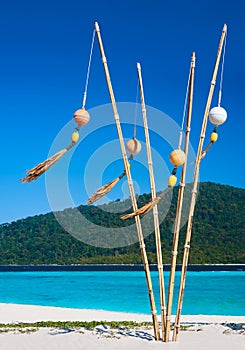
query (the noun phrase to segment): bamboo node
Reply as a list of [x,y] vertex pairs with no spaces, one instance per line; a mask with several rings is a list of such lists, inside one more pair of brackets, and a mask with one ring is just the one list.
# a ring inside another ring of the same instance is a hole
[[152,315],[156,316],[157,314],[157,310],[155,309],[156,310],[152,310]]
[[212,80],[211,83],[211,85],[215,85],[216,84],[216,80]]
[[163,265],[157,265],[158,269],[163,269]]
[[187,243],[184,247],[184,248],[188,248],[189,250],[190,246],[189,243],[188,245]]
[[172,254],[173,256],[177,256],[178,252],[179,251],[172,251]]
[[192,190],[191,193],[196,194],[197,194],[197,190]]
[[179,324],[175,324],[174,327],[176,328],[180,328],[180,325]]
[[142,112],[146,112],[146,108],[142,108]]
[[145,248],[145,244],[140,244],[140,248],[143,249],[141,248]]
[[105,56],[103,58],[102,56],[102,61],[103,63],[107,63],[107,60]]
[[167,307],[166,309],[166,306],[161,306],[161,311],[166,311]]
[[115,120],[119,120],[119,114],[115,114],[114,116]]
[[186,129],[187,132],[190,132],[191,131],[191,127],[187,126]]
[[171,321],[171,316],[167,315],[169,316],[166,316],[166,320],[169,321]]
[[156,205],[153,209],[153,213],[154,215],[158,215],[158,210]]
[[191,63],[191,67],[194,68],[195,68],[195,64],[196,58],[194,57],[192,57]]
[[185,187],[185,183],[180,182],[179,185],[181,187]]

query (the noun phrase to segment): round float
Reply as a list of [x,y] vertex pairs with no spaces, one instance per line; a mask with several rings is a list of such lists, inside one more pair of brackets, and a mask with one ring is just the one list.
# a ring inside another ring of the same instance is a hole
[[224,123],[226,121],[227,117],[227,113],[225,109],[221,107],[217,106],[219,107],[213,107],[209,112],[209,119],[212,124],[216,125],[220,125]]
[[90,116],[88,112],[83,108],[82,109],[78,109],[74,114],[74,120],[76,124],[80,127],[84,126],[85,125],[89,122],[90,118]]
[[126,145],[126,149],[129,154],[134,155],[138,154],[141,150],[141,143],[135,138],[133,138],[129,140]]
[[177,167],[184,164],[186,160],[186,157],[185,152],[181,151],[183,150],[177,149],[175,150],[173,150],[170,155],[170,161],[173,165]]

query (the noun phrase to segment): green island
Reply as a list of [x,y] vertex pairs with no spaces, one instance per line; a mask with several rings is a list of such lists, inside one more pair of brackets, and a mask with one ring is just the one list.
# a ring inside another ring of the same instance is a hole
[[[59,265],[82,264],[141,264],[141,257],[138,243],[120,248],[101,248],[81,242],[65,231],[57,221],[53,213],[51,213],[29,217],[10,223],[3,223],[0,227],[0,265],[30,265],[55,264]],[[245,258],[245,190],[226,185],[222,185],[209,182],[199,184],[199,190],[193,225],[193,231],[190,254],[190,264],[245,264]],[[82,205],[77,208],[87,219],[98,225],[98,236],[100,232],[100,225],[111,228],[133,223],[134,219],[126,221],[120,220],[120,213],[112,213],[113,206],[126,204],[117,200],[108,204],[97,206]],[[163,263],[168,265],[171,261],[172,233],[176,209],[175,204],[179,187],[175,187],[173,193],[171,205],[165,219],[160,226],[162,243]],[[145,239],[146,247],[150,264],[157,264],[154,232]],[[184,242],[186,225],[181,229],[178,259],[176,263],[180,264],[182,260],[182,249]],[[138,206],[140,207],[151,200],[150,194],[143,194],[138,197]],[[64,209],[64,215],[72,215],[73,209]],[[159,202],[159,213],[164,203],[164,199]],[[186,192],[190,192],[191,186],[187,185]],[[96,244],[96,234],[94,234],[94,244]]]

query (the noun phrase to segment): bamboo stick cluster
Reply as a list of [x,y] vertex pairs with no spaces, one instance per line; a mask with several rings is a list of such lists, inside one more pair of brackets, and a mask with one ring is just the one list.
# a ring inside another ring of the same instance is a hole
[[[147,256],[140,222],[140,215],[144,215],[151,210],[153,211],[157,258],[161,309],[161,321],[162,341],[169,342],[173,298],[175,274],[176,268],[181,218],[184,193],[187,162],[190,132],[193,98],[195,59],[195,53],[192,52],[190,72],[190,83],[188,95],[188,112],[186,126],[186,135],[184,149],[184,153],[179,149],[176,153],[183,153],[185,156],[185,161],[175,165],[174,173],[172,173],[172,177],[174,176],[178,165],[182,165],[182,170],[177,202],[177,206],[173,241],[171,267],[168,290],[168,298],[166,307],[161,246],[161,241],[157,205],[160,199],[156,195],[152,162],[150,142],[148,128],[141,69],[141,65],[137,63],[138,76],[140,88],[142,111],[145,135],[149,174],[152,198],[151,202],[138,209],[135,197],[132,179],[129,167],[127,165],[127,160],[121,126],[111,82],[103,47],[98,23],[96,21],[95,26],[98,39],[107,82],[117,129],[128,182],[133,208],[132,213],[121,216],[122,219],[135,218],[145,272],[147,283],[153,320],[155,339],[159,341],[160,335],[152,286]],[[220,41],[209,93],[204,115],[203,122],[195,165],[194,177],[185,243],[179,294],[177,310],[172,341],[176,341],[178,335],[180,324],[180,316],[182,307],[184,291],[190,246],[192,224],[197,194],[197,184],[201,159],[203,158],[210,147],[209,145],[202,151],[209,112],[217,74],[222,49],[227,28],[225,24]],[[214,134],[210,140],[211,144],[217,140]],[[169,184],[174,183],[170,180]]]
[[[152,317],[155,339],[168,342],[170,338],[170,333],[174,292],[175,277],[181,221],[186,176],[191,124],[194,86],[195,58],[195,53],[193,52],[191,58],[188,91],[188,107],[185,131],[185,138],[184,151],[180,151],[180,141],[179,149],[172,152],[170,160],[180,154],[182,159],[172,162],[175,166],[169,181],[169,186],[164,194],[175,185],[177,179],[175,177],[177,166],[182,166],[181,176],[179,185],[173,238],[171,260],[171,266],[168,287],[168,295],[166,301],[164,279],[164,273],[161,238],[160,233],[158,210],[157,205],[162,198],[156,195],[153,166],[145,100],[141,67],[140,63],[137,63],[138,80],[140,88],[140,94],[142,110],[148,166],[149,179],[151,191],[151,201],[138,209],[129,162],[127,157],[125,144],[113,89],[100,31],[99,25],[95,21],[95,27],[90,55],[88,73],[89,73],[93,43],[95,34],[97,37],[109,93],[123,161],[124,163],[124,172],[116,178],[100,188],[93,194],[89,198],[87,204],[92,204],[100,199],[115,187],[118,182],[126,175],[133,209],[132,213],[122,215],[120,219],[124,219],[134,218],[138,236],[139,243],[146,280]],[[211,135],[209,144],[203,149],[208,118],[218,71],[221,55],[227,32],[227,26],[224,25],[220,40],[204,114],[196,158],[186,234],[183,257],[177,308],[174,325],[172,341],[177,341],[180,325],[180,320],[183,302],[191,240],[193,219],[197,197],[197,187],[201,161],[217,138],[216,131],[218,123]],[[161,318],[161,332],[160,332],[149,264],[142,229],[140,217],[149,212],[152,211],[154,223],[159,286]],[[46,171],[54,164],[70,149],[74,146],[78,139],[78,135],[73,135],[71,144],[48,159],[27,171],[27,175],[21,182],[30,182],[36,179]],[[75,112],[75,120],[78,124],[77,132],[81,126],[86,124],[89,120],[88,112],[84,108],[87,93],[88,75],[85,90],[82,109]],[[220,106],[221,92],[220,92],[218,108],[222,109]]]
[[[126,173],[130,195],[134,212],[138,210],[134,189],[131,173],[127,158],[124,140],[121,127],[120,120],[118,112],[115,98],[113,90],[106,58],[102,41],[99,26],[97,22],[95,22],[95,29],[97,36],[101,54],[102,61],[104,68],[107,83],[110,97],[116,126],[121,149],[122,156]],[[157,315],[155,300],[153,291],[152,282],[145,244],[140,220],[139,215],[135,215],[135,220],[138,236],[141,253],[143,262],[147,285],[150,302],[154,332],[155,339],[159,340],[160,336]]]
[[158,212],[157,205],[161,197],[156,197],[156,193],[154,175],[152,158],[150,140],[148,126],[146,109],[144,93],[143,82],[140,63],[137,63],[138,78],[140,87],[140,91],[142,110],[142,114],[144,126],[148,165],[148,169],[150,181],[151,192],[152,198],[152,202],[151,206],[148,211],[153,207],[154,228],[156,245],[157,261],[158,270],[159,286],[160,299],[161,317],[162,339],[165,333],[166,323],[165,286],[164,283],[163,268],[162,253],[160,232]]
[[192,229],[193,219],[197,196],[198,176],[199,178],[200,165],[202,158],[202,153],[207,125],[209,113],[213,95],[217,75],[223,46],[227,31],[226,23],[223,28],[222,33],[219,44],[213,73],[210,85],[210,88],[206,104],[202,125],[196,158],[192,191],[190,207],[186,234],[186,238],[184,248],[184,254],[182,264],[181,278],[179,292],[177,310],[175,320],[173,337],[173,341],[176,341],[178,336],[180,325],[180,317],[182,309],[184,293],[185,284],[186,280],[186,274],[188,262],[190,248]]
[[[176,214],[174,232],[172,252],[172,256],[170,273],[168,291],[168,298],[167,313],[166,326],[165,339],[166,343],[169,340],[170,326],[172,307],[174,287],[175,275],[177,259],[179,238],[181,219],[182,210],[186,175],[187,161],[182,165],[182,170],[178,194]],[[195,54],[193,51],[191,60],[190,77],[190,83],[188,101],[188,112],[186,126],[186,135],[184,149],[185,154],[187,159],[188,156],[189,142],[191,123],[192,112],[193,98],[194,80],[195,58]]]

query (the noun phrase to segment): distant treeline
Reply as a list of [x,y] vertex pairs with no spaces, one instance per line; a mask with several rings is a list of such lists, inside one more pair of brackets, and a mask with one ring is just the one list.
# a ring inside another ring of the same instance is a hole
[[[100,248],[92,245],[88,245],[76,239],[62,228],[52,213],[44,214],[0,225],[0,265],[14,264],[19,265],[57,264],[61,265],[78,264],[141,264],[141,257],[138,243],[121,248]],[[208,182],[200,184],[194,219],[190,255],[190,264],[245,264],[245,190],[223,185]],[[118,200],[99,207],[82,205],[77,208],[88,220],[98,225],[98,232],[93,231],[94,245],[100,233],[100,226],[114,228],[128,225],[120,217],[120,213],[113,212],[114,207],[120,205],[124,207],[125,203]],[[172,230],[174,222],[178,190],[177,186],[174,190],[170,208],[165,219],[160,226],[162,244],[163,262],[168,265],[171,261],[172,240],[173,236]],[[156,263],[156,253],[154,232],[145,239],[148,256],[150,263]],[[186,225],[181,229],[178,259],[178,263],[181,263],[183,247],[185,238]],[[150,194],[144,194],[138,197],[138,206],[140,207],[151,199]],[[164,211],[164,197],[159,204],[159,212]],[[62,214],[72,216],[73,209],[66,209]],[[187,186],[186,197],[187,204],[191,186]],[[159,193],[161,197],[165,193]],[[134,223],[133,219],[129,223]]]

